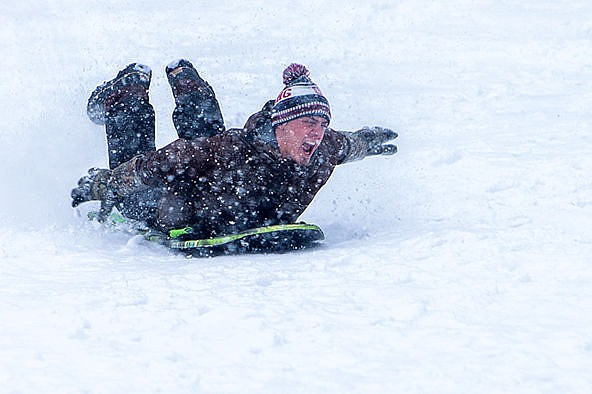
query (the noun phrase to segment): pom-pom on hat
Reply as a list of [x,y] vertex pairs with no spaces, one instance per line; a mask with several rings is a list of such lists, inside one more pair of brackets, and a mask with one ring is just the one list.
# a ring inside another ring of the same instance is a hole
[[299,64],[293,63],[284,70],[283,75],[283,80],[285,87],[280,93],[276,99],[271,112],[271,119],[273,127],[303,116],[320,116],[324,118],[329,122],[331,118],[330,107],[328,102],[317,85],[313,83],[309,76],[309,70],[304,66]]

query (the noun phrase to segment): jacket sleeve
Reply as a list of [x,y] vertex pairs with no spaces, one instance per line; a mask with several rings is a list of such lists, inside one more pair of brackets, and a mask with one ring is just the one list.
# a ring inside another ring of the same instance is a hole
[[327,131],[334,135],[333,139],[337,142],[337,150],[338,160],[337,165],[362,159],[368,156],[383,155],[391,155],[397,152],[397,146],[388,142],[397,138],[397,133],[389,129],[378,127],[370,128],[366,127],[354,132],[329,130]]
[[342,164],[346,162],[350,149],[349,142],[347,138],[346,132],[338,131],[334,130],[330,128],[327,128],[321,146],[326,145],[326,154],[330,157],[332,162],[337,165]]
[[147,189],[149,186],[145,184],[139,176],[138,165],[141,161],[143,155],[138,155],[116,167],[112,172],[108,185],[109,190],[113,193],[115,197],[124,197]]
[[341,134],[344,140],[343,155],[341,160],[339,164],[360,160],[366,157],[367,147],[360,139],[356,138],[353,132],[343,131],[339,131],[335,133]]

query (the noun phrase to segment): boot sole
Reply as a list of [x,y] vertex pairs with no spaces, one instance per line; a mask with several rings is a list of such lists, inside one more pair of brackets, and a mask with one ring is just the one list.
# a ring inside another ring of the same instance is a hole
[[112,93],[125,86],[130,85],[130,83],[125,83],[131,77],[137,75],[140,81],[149,85],[151,77],[151,70],[146,66],[137,65],[139,69],[134,69],[110,81],[106,82],[95,89],[88,100],[87,109],[87,115],[92,122],[99,125],[105,125],[105,112],[104,103],[106,98]]

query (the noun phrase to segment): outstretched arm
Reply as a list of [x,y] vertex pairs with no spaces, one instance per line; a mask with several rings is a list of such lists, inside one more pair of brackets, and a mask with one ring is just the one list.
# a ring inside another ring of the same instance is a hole
[[340,164],[353,161],[360,160],[368,156],[383,155],[394,155],[397,151],[397,146],[389,142],[397,138],[398,134],[392,130],[382,127],[376,126],[371,128],[366,127],[354,132],[336,131],[345,137],[344,155],[340,161]]
[[102,222],[109,215],[113,208],[122,198],[149,188],[141,179],[137,170],[137,166],[140,156],[136,156],[112,170],[92,168],[88,171],[88,175],[81,178],[78,183],[78,186],[72,190],[71,194],[73,207],[77,207],[81,203],[89,201],[101,201],[101,205],[98,220]]

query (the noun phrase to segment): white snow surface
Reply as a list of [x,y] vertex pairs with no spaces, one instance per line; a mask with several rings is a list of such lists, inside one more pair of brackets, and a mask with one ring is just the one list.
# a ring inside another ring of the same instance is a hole
[[[0,5],[0,160],[0,393],[591,393],[592,387],[592,7],[591,1],[503,0],[302,1],[272,2],[254,0],[205,2],[24,0]],[[320,225],[327,235],[322,248],[283,255],[255,255],[188,259],[124,231],[110,229],[85,219],[86,207],[72,210],[68,193],[90,166],[107,166],[105,133],[86,118],[86,101],[91,91],[129,63],[139,62],[152,67],[151,100],[157,111],[158,147],[175,139],[171,118],[173,102],[163,67],[182,56],[190,60],[215,89],[228,126],[237,127],[282,89],[281,71],[292,62],[303,62],[332,104],[333,128],[351,130],[378,124],[398,131],[399,153],[393,157],[371,158],[339,167],[301,219]]]

